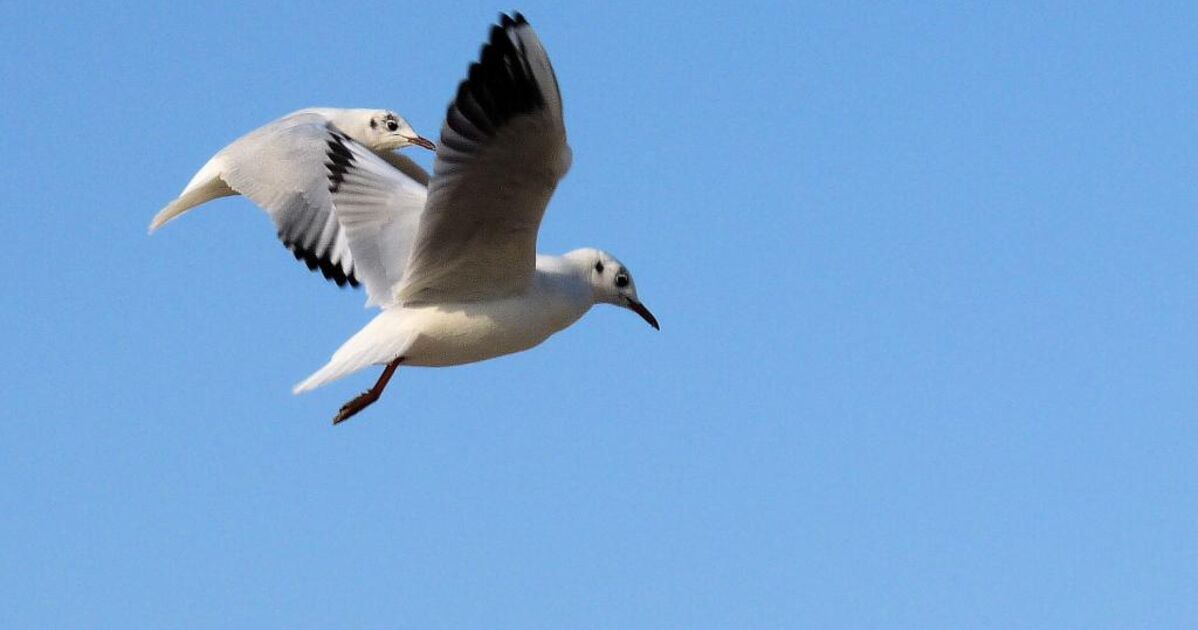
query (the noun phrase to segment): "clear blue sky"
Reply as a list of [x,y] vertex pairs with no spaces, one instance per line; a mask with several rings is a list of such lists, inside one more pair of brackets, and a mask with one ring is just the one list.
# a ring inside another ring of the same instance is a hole
[[562,86],[575,163],[546,214],[542,251],[603,246],[631,265],[643,298],[663,323],[657,334],[631,313],[604,306],[534,351],[469,367],[400,371],[381,402],[344,425],[329,425],[336,408],[374,380],[373,371],[299,398],[288,391],[369,318],[362,293],[338,289],[298,266],[277,242],[267,218],[245,199],[220,200],[148,237],[145,225],[211,154],[238,135],[291,110],[313,105],[394,107],[426,134],[436,134],[447,102],[502,5],[422,3],[242,7],[238,2],[136,9],[119,2],[56,7],[13,1],[0,8],[3,269],[0,455],[0,627],[579,628],[1182,628],[1198,623],[1198,11],[1191,4],[943,7],[606,2],[582,7],[547,1],[520,5],[548,47]]

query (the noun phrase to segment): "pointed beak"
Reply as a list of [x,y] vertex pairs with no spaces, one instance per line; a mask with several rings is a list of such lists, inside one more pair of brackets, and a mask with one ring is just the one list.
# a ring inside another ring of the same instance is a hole
[[436,151],[436,145],[431,141],[421,136],[409,137],[404,137],[410,144],[424,148],[432,151]]
[[627,302],[627,308],[628,308],[640,316],[650,325],[657,330],[661,330],[657,320],[651,312],[641,303],[631,299],[632,298],[625,298]]

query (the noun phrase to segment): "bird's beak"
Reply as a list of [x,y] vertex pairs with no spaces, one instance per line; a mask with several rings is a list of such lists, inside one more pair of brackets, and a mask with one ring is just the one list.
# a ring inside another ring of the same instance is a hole
[[434,151],[436,150],[436,145],[431,141],[421,136],[409,137],[404,137],[410,144]]
[[625,298],[627,302],[627,308],[628,308],[640,316],[650,325],[657,330],[661,330],[658,322],[652,313],[641,303],[630,298]]

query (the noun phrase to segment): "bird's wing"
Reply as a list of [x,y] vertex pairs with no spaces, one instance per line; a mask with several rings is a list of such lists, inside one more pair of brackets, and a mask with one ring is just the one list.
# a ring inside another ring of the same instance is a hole
[[537,233],[548,201],[570,164],[572,154],[567,144],[558,84],[547,54],[531,26],[517,13],[514,18],[503,15],[459,88],[442,129],[426,208],[421,215],[412,253],[398,296],[402,302],[443,302],[483,300],[520,292],[529,283],[535,268]]
[[385,161],[408,177],[427,188],[430,178],[429,174],[420,165],[410,158],[404,155],[391,151],[375,152]]
[[281,119],[249,133],[227,147],[216,157],[222,161],[222,178],[234,190],[247,197],[266,210],[276,225],[278,237],[294,256],[339,285],[358,285],[355,263],[344,231],[338,221],[330,192],[325,165],[328,134],[334,128],[321,114],[302,112]]
[[[353,255],[355,274],[365,283],[368,295],[367,305],[387,306],[395,302],[394,288],[400,283],[414,241],[420,214],[425,205],[428,190],[423,183],[395,167],[385,155],[376,154],[339,131],[325,131],[325,164],[327,176],[325,186],[336,206],[337,218]],[[417,177],[424,171],[412,163],[419,172],[414,173]]]

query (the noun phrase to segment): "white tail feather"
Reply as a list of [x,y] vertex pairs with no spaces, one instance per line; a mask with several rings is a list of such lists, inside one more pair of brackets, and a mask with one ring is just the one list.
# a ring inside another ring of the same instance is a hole
[[293,388],[293,394],[300,394],[317,388],[374,364],[387,364],[404,353],[411,346],[412,336],[395,333],[395,311],[383,311],[361,330],[343,344],[334,354],[328,363]]
[[174,200],[157,213],[150,223],[149,230],[151,234],[168,222],[193,208],[213,199],[238,194],[229,187],[220,176],[222,168],[217,156],[200,169],[185,188],[178,198]]

